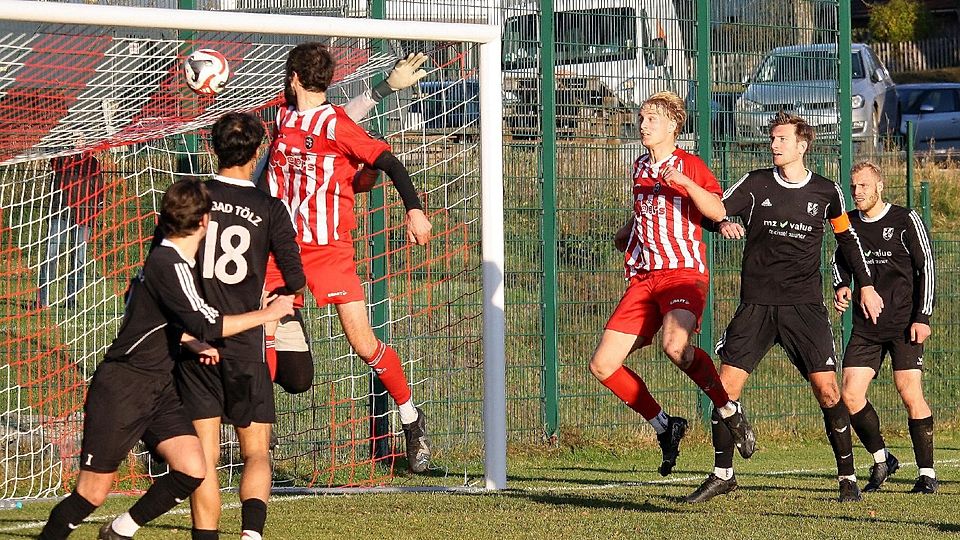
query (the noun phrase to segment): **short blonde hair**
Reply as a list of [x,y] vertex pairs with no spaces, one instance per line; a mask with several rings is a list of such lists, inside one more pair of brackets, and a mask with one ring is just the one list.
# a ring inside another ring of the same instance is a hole
[[650,107],[662,113],[677,124],[674,134],[675,137],[680,135],[686,120],[687,114],[685,109],[686,105],[683,99],[673,92],[667,91],[662,91],[654,94],[644,101],[640,108]]
[[864,170],[868,170],[874,173],[880,182],[884,182],[884,176],[879,166],[872,162],[867,160],[863,160],[856,163],[852,168],[850,173],[851,177],[857,173]]

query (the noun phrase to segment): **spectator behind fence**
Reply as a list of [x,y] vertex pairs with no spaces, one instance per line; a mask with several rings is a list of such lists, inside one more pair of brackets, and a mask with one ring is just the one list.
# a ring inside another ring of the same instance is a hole
[[61,253],[66,253],[67,257],[65,302],[68,308],[76,305],[76,296],[84,285],[84,270],[86,263],[86,244],[90,237],[90,231],[96,217],[102,208],[104,192],[101,167],[97,158],[87,150],[70,155],[52,158],[50,162],[53,179],[46,257],[41,261],[39,280],[38,305],[43,308],[50,305],[50,287],[58,278],[58,265]]

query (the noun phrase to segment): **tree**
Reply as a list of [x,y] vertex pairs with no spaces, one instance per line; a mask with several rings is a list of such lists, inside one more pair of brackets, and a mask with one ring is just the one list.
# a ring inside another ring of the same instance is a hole
[[875,4],[870,7],[868,29],[874,42],[894,42],[913,41],[927,37],[931,26],[931,15],[921,0],[889,0],[888,2]]

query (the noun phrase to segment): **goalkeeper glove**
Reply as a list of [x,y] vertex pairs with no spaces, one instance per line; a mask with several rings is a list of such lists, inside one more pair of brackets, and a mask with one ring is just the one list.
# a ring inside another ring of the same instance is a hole
[[399,60],[389,74],[386,79],[377,84],[371,91],[371,97],[376,101],[380,101],[385,97],[392,93],[409,87],[415,84],[427,74],[426,70],[421,68],[428,58],[424,53],[411,53],[405,58]]

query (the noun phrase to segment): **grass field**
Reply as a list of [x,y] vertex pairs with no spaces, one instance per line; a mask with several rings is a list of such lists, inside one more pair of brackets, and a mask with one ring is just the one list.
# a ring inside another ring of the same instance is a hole
[[[866,494],[863,503],[840,504],[832,500],[836,495],[835,468],[828,445],[822,440],[781,439],[764,443],[751,461],[738,464],[740,491],[701,505],[687,505],[680,500],[697,486],[709,468],[711,449],[702,438],[686,446],[674,475],[662,480],[655,472],[660,453],[649,445],[609,448],[539,447],[513,451],[510,460],[509,490],[497,493],[421,493],[301,496],[278,496],[271,500],[266,539],[335,538],[431,538],[484,539],[633,538],[789,539],[794,538],[847,539],[924,539],[960,536],[960,517],[956,510],[960,501],[960,432],[954,431],[937,437],[937,466],[942,490],[934,496],[908,494],[916,472],[908,439],[892,437],[887,443],[905,465],[877,494]],[[0,511],[0,538],[34,538],[53,503],[28,503],[23,509]],[[188,508],[183,504],[171,513],[138,532],[137,539],[189,539]],[[129,497],[113,498],[72,535],[76,538],[94,538],[99,525],[132,504]],[[239,537],[239,505],[235,494],[225,494],[222,538]],[[861,487],[867,475],[867,454],[859,448],[856,456]],[[422,480],[397,478],[395,486],[422,484]]]

